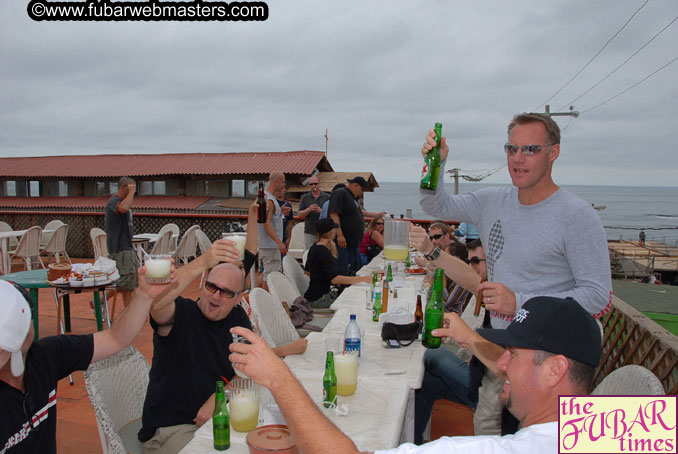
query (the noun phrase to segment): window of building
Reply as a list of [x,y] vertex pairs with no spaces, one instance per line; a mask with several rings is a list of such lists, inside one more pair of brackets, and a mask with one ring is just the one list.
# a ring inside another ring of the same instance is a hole
[[255,197],[258,195],[258,191],[259,183],[263,183],[265,189],[266,185],[266,181],[260,180],[248,180],[247,183],[247,197]]
[[15,181],[6,181],[3,186],[3,195],[8,196],[17,196],[17,182]]
[[47,180],[42,182],[43,188],[43,192],[45,196],[56,197],[65,197],[69,196],[69,186],[67,181],[59,180]]
[[245,197],[245,180],[232,180],[231,185],[231,197]]
[[229,190],[229,180],[204,180],[204,195],[208,196],[219,197],[228,197],[230,193]]
[[40,197],[40,182],[38,181],[30,181],[28,186],[29,190],[29,196],[32,197]]

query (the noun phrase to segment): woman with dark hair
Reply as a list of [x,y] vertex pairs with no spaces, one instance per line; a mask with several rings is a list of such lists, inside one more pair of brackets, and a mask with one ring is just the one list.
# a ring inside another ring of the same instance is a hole
[[371,283],[372,275],[362,276],[347,276],[339,275],[337,271],[337,258],[338,254],[334,240],[338,226],[330,217],[319,220],[316,226],[319,239],[309,250],[304,270],[310,275],[310,284],[303,298],[310,302],[312,308],[327,308],[334,302],[330,292],[331,285],[349,285],[361,282]]

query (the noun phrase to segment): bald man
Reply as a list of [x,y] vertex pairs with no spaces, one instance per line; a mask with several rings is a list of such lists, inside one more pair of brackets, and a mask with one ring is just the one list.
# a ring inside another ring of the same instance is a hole
[[272,172],[269,176],[268,185],[266,189],[265,194],[267,201],[267,219],[265,224],[258,224],[259,234],[259,257],[263,265],[263,273],[264,277],[274,271],[282,272],[282,255],[287,254],[287,249],[282,240],[283,236],[283,216],[289,213],[290,207],[280,207],[275,196],[276,192],[284,190],[285,186],[285,175],[280,172]]

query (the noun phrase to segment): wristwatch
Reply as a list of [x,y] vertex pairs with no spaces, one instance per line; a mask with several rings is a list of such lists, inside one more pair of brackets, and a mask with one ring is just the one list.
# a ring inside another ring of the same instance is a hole
[[434,245],[434,249],[428,254],[424,254],[424,258],[429,261],[434,261],[438,259],[439,258],[441,254],[441,250],[439,247],[435,246]]

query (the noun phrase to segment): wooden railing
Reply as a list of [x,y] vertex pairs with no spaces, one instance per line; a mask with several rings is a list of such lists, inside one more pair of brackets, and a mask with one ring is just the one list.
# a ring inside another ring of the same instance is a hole
[[678,394],[678,338],[619,298],[613,296],[613,308],[602,320],[604,330],[602,358],[594,380],[594,386],[600,383],[604,377],[617,368],[630,364],[640,365],[648,369],[658,377],[664,387],[665,392],[670,395]]

